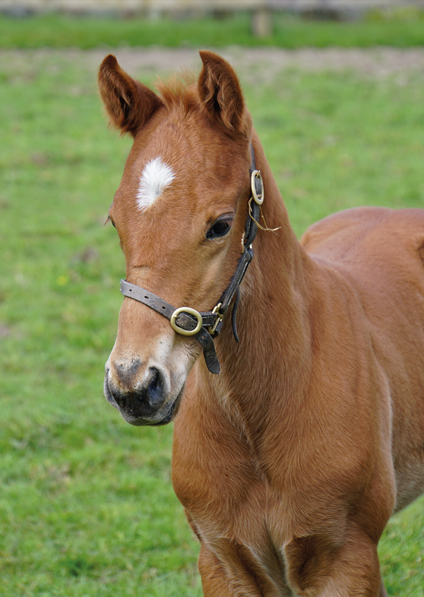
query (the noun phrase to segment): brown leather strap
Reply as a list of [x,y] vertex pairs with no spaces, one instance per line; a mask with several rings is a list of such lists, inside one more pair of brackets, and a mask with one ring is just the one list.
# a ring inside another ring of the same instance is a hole
[[225,314],[230,304],[242,281],[248,266],[252,260],[254,253],[252,249],[245,246],[244,251],[238,262],[235,272],[232,277],[229,284],[217,304],[222,303],[220,310],[221,314]]
[[[143,288],[130,283],[125,280],[121,280],[121,293],[125,296],[141,302],[169,320],[177,309],[153,293]],[[200,312],[202,319],[202,328],[193,336],[202,346],[206,363],[208,368],[211,373],[218,374],[220,371],[220,365],[216,353],[213,338],[206,328],[215,325],[219,315],[211,312]],[[197,321],[193,316],[188,313],[181,311],[175,319],[177,326],[183,330],[192,331],[196,328]]]
[[[121,285],[120,290],[123,295],[134,299],[148,306],[165,317],[170,320],[176,308],[153,293],[143,288],[130,283],[125,280],[121,280]],[[177,315],[176,322],[178,326],[188,331],[194,330],[197,323],[196,319],[189,314],[183,311]],[[212,327],[216,322],[218,315],[212,312],[199,312],[202,317],[202,327]]]

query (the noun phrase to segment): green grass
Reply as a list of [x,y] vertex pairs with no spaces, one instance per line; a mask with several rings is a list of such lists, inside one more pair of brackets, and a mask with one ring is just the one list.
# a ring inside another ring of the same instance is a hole
[[388,19],[374,18],[363,21],[338,23],[305,21],[276,13],[273,17],[273,35],[259,40],[252,35],[250,15],[243,13],[222,19],[202,18],[172,21],[168,19],[114,19],[91,17],[78,18],[54,14],[20,18],[0,16],[0,48],[78,47],[86,49],[101,46],[111,47],[160,45],[170,47],[223,47],[229,44],[247,46],[273,46],[293,49],[307,46],[322,47],[336,46],[345,47],[369,47],[377,45],[387,45],[401,47],[424,46],[424,13],[415,12],[404,18]]
[[[201,596],[196,568],[197,548],[170,483],[172,427],[152,429],[128,427],[102,397],[103,366],[114,340],[121,297],[118,285],[125,269],[114,229],[102,225],[117,186],[131,141],[107,129],[95,87],[95,75],[83,60],[47,53],[44,62],[35,62],[26,53],[0,57],[0,131],[0,337],[0,596],[37,597]],[[312,221],[338,209],[366,204],[424,207],[424,182],[422,166],[424,151],[424,75],[418,74],[397,79],[366,79],[354,74],[308,74],[290,70],[270,84],[250,86],[245,78],[245,91],[255,122],[298,235]],[[380,546],[382,565],[390,595],[401,597],[424,597],[424,499],[391,520]]]

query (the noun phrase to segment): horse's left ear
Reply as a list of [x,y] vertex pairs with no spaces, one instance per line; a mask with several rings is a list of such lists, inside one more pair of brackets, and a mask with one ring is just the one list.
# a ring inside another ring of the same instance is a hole
[[121,69],[114,55],[108,55],[103,61],[100,67],[98,79],[99,88],[102,99],[112,124],[124,133],[129,132],[135,137],[137,132],[150,118],[157,109],[163,105],[162,100],[151,90],[140,82],[133,79]]
[[248,136],[250,132],[250,119],[246,111],[244,99],[238,78],[229,63],[219,56],[209,51],[199,51],[203,64],[203,68],[199,76],[198,87],[199,96],[210,119],[223,128],[228,135],[241,134]]

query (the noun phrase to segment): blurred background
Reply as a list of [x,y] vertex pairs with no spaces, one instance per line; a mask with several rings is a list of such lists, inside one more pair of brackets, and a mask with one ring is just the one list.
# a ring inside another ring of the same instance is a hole
[[[250,111],[298,236],[314,221],[340,209],[366,204],[424,208],[424,2],[341,0],[0,0],[0,595],[10,597],[200,596],[202,592],[196,566],[198,548],[172,489],[170,477],[172,425],[160,429],[132,428],[102,398],[103,367],[114,341],[120,304],[119,281],[124,275],[124,263],[114,228],[104,225],[132,141],[108,128],[96,87],[97,69],[105,54],[114,53],[126,71],[150,85],[180,69],[200,70],[199,48],[210,48],[229,58],[239,74]],[[382,569],[390,596],[424,597],[424,502],[423,498],[392,519],[380,543]]]

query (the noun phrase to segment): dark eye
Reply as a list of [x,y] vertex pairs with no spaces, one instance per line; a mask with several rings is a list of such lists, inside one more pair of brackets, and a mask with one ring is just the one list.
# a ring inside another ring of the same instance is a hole
[[110,222],[112,224],[114,228],[116,228],[115,224],[109,214],[108,215],[104,223],[104,226]]
[[233,219],[227,216],[226,217],[218,218],[208,231],[206,236],[208,240],[219,238],[225,236],[229,231],[231,227]]

